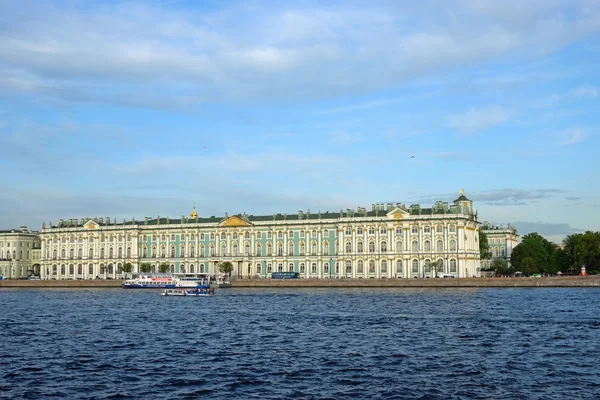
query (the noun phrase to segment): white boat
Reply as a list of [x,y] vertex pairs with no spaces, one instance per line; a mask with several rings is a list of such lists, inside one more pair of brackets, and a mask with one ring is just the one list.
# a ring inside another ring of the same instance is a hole
[[179,288],[174,289],[165,289],[161,291],[161,296],[172,296],[199,297],[203,297],[214,296],[214,289],[206,288],[191,288],[187,289]]
[[164,289],[187,288],[210,288],[210,278],[208,274],[193,274],[176,273],[172,274],[143,274],[131,279],[125,280],[122,287],[129,289]]

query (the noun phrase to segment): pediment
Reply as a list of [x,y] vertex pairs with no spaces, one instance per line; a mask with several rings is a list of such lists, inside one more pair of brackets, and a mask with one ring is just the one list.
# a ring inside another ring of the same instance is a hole
[[99,228],[99,224],[92,220],[90,220],[84,224],[84,228],[90,230]]
[[407,211],[400,208],[401,207],[396,207],[387,213],[388,218],[395,219],[402,219],[406,217],[411,216],[410,215]]
[[246,227],[251,226],[251,224],[237,216],[231,216],[219,224],[219,226],[228,227]]

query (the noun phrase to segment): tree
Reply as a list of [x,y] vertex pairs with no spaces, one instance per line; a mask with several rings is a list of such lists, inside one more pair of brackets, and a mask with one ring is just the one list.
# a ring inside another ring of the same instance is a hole
[[549,256],[547,248],[553,248],[553,246],[548,246],[544,243],[548,241],[535,232],[524,236],[522,241],[513,250],[511,257],[511,263],[513,267],[528,274],[545,272],[548,268]]
[[437,272],[442,270],[443,265],[443,261],[441,260],[436,260],[438,261],[431,262],[430,265],[433,272],[433,276],[436,277],[437,277]]
[[481,230],[479,230],[479,243],[480,255],[480,259],[487,260],[491,259],[492,258],[492,254],[489,245],[488,241],[487,234]]
[[169,272],[170,268],[168,263],[167,262],[163,262],[159,264],[159,272],[161,273],[165,273]]
[[233,271],[233,267],[234,268],[232,263],[228,261],[226,261],[219,264],[219,270],[223,273],[228,275]]
[[568,255],[566,251],[560,248],[559,248],[554,251],[550,257],[549,266],[549,273],[553,274],[557,274],[559,272],[566,273],[570,266],[569,259]]
[[125,262],[122,266],[122,271],[126,273],[126,274],[131,273],[133,269],[133,265],[129,262]]
[[150,263],[146,262],[140,264],[140,272],[144,273],[148,273],[151,272],[152,268]]

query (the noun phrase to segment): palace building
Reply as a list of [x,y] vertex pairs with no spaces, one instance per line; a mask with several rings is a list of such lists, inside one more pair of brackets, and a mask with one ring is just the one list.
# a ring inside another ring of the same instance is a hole
[[0,231],[0,273],[4,278],[11,279],[25,278],[31,275],[39,274],[40,270],[40,240],[37,232],[30,231],[25,225],[19,229],[15,229]]
[[300,211],[296,214],[280,214],[259,216],[243,214],[205,217],[198,217],[195,206],[189,218],[183,216],[177,219],[161,217],[118,222],[109,218],[91,218],[60,220],[58,224],[43,224],[40,235],[42,246],[41,279],[116,279],[121,277],[121,269],[125,263],[131,263],[135,274],[143,263],[149,263],[152,272],[158,272],[159,265],[167,263],[171,272],[206,273],[217,274],[220,262],[230,261],[234,266],[233,276],[241,278],[267,278],[275,271],[294,271],[307,278],[423,278],[438,276],[471,277],[481,275],[478,238],[480,225],[472,203],[461,190],[461,195],[451,204],[439,201],[428,209],[416,204],[408,207],[400,203],[374,204],[370,211],[364,208],[335,212],[313,213]]
[[482,260],[482,268],[491,268],[494,261],[500,261],[508,267],[510,266],[510,258],[513,250],[517,245],[519,241],[519,236],[515,227],[514,227],[509,224],[505,227],[504,226],[492,225],[486,221],[482,224],[481,229],[487,236],[489,248],[491,253],[491,260]]

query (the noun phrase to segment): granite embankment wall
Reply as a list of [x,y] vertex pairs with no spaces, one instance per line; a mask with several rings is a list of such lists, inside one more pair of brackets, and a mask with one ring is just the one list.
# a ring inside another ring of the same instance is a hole
[[[587,277],[574,276],[568,277],[518,278],[470,278],[420,279],[309,279],[275,280],[270,279],[236,280],[232,282],[234,288],[284,288],[297,287],[301,288],[314,287],[387,287],[405,288],[418,287],[541,287],[600,287],[600,276],[593,276]],[[0,288],[116,288],[121,287],[123,281],[117,280],[1,280]]]

